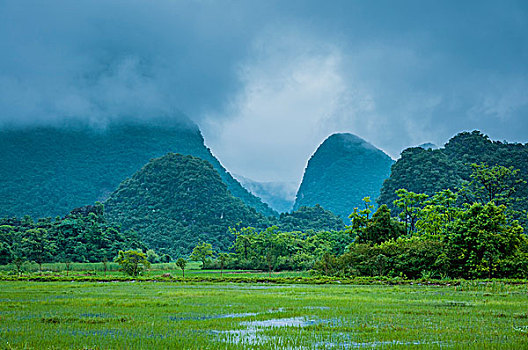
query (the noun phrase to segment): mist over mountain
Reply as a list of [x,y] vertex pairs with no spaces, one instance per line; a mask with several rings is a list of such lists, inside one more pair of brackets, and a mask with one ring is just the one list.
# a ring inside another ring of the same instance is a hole
[[418,147],[425,149],[425,150],[430,149],[438,149],[439,147],[437,145],[430,142],[426,142],[428,143],[424,143],[417,146]]
[[268,204],[273,209],[281,213],[291,212],[295,200],[295,196],[297,189],[297,184],[294,182],[261,182],[250,179],[236,173],[235,177],[243,186],[256,196],[260,198],[263,202]]
[[361,1],[339,0],[268,1],[80,0],[24,1],[0,1],[0,126],[59,126],[68,122],[86,122],[95,126],[116,122],[184,112],[198,124],[214,153],[230,171],[260,181],[284,181],[300,183],[306,160],[323,138],[337,131],[349,131],[368,140],[394,158],[398,157],[402,149],[428,141],[439,145],[460,130],[479,129],[496,139],[527,142],[528,80],[528,2],[520,0],[440,1]]
[[323,208],[330,210],[344,218],[348,217],[355,207],[363,207],[362,198],[370,196],[373,202],[378,196],[383,182],[390,174],[390,168],[394,161],[386,154],[361,138],[349,133],[338,133],[330,136],[319,146],[308,162],[301,184],[297,193],[294,209],[304,206],[312,206],[319,203]]
[[278,215],[274,211],[242,187],[225,169],[204,144],[204,140],[198,127],[193,123],[183,118],[158,119],[127,121],[116,121],[96,126],[87,123],[71,122],[59,127],[50,126],[4,129],[0,129],[0,178],[2,182],[0,189],[0,195],[3,199],[0,203],[0,216],[20,216],[28,214],[34,217],[65,215],[73,208],[105,200],[123,180],[138,170],[152,158],[161,156],[169,152],[176,152],[193,155],[209,161],[219,173],[231,192],[250,206],[267,215]]

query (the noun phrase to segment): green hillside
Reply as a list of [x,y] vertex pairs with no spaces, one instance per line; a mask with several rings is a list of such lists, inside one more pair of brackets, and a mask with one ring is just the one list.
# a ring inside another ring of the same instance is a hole
[[266,215],[278,215],[274,211],[245,189],[227,172],[204,144],[204,140],[197,126],[189,122],[169,122],[160,120],[149,124],[143,123],[110,124],[105,129],[96,129],[81,125],[64,128],[44,127],[36,127],[23,129],[5,129],[0,131],[0,217],[30,215],[35,218],[67,214],[71,209],[106,199],[110,193],[116,189],[120,182],[138,170],[151,159],[172,152],[194,155],[210,162],[218,172],[233,194],[258,211]]
[[227,229],[239,225],[263,228],[269,224],[268,219],[247,206],[238,198],[233,197],[216,170],[206,161],[192,156],[170,153],[162,157],[152,160],[130,178],[122,182],[105,203],[105,215],[111,222],[122,225],[123,229],[136,231],[144,242],[151,248],[163,253],[167,253],[174,257],[191,252],[193,247],[202,241],[212,243],[214,248],[225,251],[229,248],[233,239]]
[[302,206],[311,206],[318,204],[344,218],[348,218],[354,207],[363,207],[362,198],[369,196],[373,199],[377,198],[383,182],[389,175],[393,160],[383,152],[357,136],[345,133],[331,135],[323,142],[309,160],[299,189],[297,193],[294,209],[298,209]]
[[[393,202],[397,197],[394,192],[398,189],[403,188],[416,193],[425,193],[430,195],[444,189],[458,189],[466,182],[471,180],[470,176],[472,172],[471,164],[485,164],[489,166],[500,165],[507,167],[513,167],[520,170],[519,177],[528,180],[528,145],[510,143],[490,140],[487,136],[478,131],[460,133],[452,138],[443,148],[426,150],[418,147],[404,150],[396,163],[392,166],[391,175],[384,183],[377,204],[385,204],[394,209]],[[517,209],[528,209],[528,187],[524,185],[519,187],[517,193],[515,193]]]

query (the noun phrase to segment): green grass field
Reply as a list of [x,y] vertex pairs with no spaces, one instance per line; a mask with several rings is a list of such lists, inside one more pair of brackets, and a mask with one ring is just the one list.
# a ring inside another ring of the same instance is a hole
[[[106,274],[103,263],[72,263],[67,273],[65,263],[43,263],[42,276],[67,276],[97,276],[101,277],[105,276],[109,277],[114,276],[118,276],[123,277],[128,276],[119,270],[119,264],[112,262],[108,262]],[[221,274],[225,277],[268,277],[270,274],[265,271],[222,270],[201,270],[201,262],[190,261],[185,270],[185,277],[220,277]],[[140,277],[154,277],[169,274],[174,277],[182,277],[182,270],[177,267],[175,263],[160,263],[156,264],[152,264],[150,269],[142,273]],[[271,273],[272,277],[307,277],[311,274],[306,271],[281,271]],[[24,265],[22,276],[39,276],[39,266],[35,263],[28,263]],[[16,275],[16,271],[14,265],[0,265],[0,276],[12,275]]]
[[521,349],[528,348],[528,291],[526,285],[475,282],[457,286],[421,286],[417,285],[395,286],[231,284],[131,282],[83,283],[75,282],[0,282],[0,348],[71,349],[158,349],[166,348],[205,349],[308,349],[405,348]]

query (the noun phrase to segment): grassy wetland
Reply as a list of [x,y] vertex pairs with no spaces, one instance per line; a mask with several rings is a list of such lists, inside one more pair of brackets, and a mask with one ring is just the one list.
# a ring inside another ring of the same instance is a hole
[[528,285],[516,285],[499,282],[466,282],[457,286],[385,285],[275,285],[269,284],[118,282],[95,283],[65,282],[5,282],[0,282],[0,348],[11,349],[27,348],[44,349],[64,348],[81,349],[199,348],[208,349],[268,349],[273,348],[296,349],[413,348],[515,349],[528,348]]

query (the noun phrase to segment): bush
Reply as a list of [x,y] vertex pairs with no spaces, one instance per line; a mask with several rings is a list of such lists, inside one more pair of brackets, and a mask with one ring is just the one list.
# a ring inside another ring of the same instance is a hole
[[150,267],[150,263],[147,259],[147,256],[143,252],[139,251],[131,250],[124,252],[119,250],[118,256],[113,260],[121,265],[121,270],[127,274],[131,276],[138,276],[141,272]]

